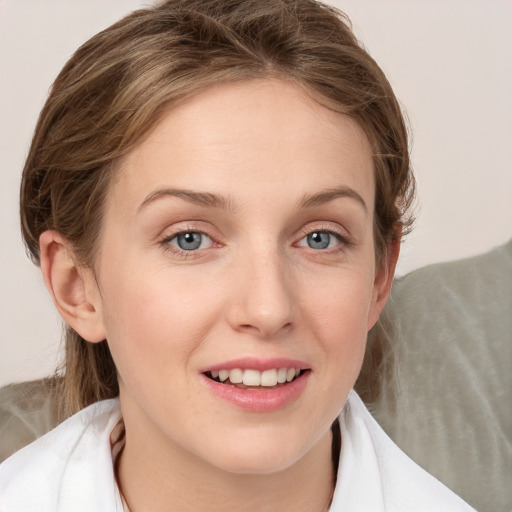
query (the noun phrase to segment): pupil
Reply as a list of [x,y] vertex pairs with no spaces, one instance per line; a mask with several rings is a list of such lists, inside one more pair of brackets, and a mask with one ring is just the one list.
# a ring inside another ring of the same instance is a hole
[[178,235],[177,241],[179,246],[183,250],[194,250],[199,248],[201,244],[201,234],[197,233],[186,233]]
[[318,249],[324,249],[328,247],[330,240],[330,236],[328,233],[320,232],[315,232],[310,234],[307,238],[308,244],[311,248]]

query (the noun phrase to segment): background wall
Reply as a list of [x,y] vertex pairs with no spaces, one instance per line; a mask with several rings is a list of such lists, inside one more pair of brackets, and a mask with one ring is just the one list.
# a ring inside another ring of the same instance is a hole
[[[418,219],[416,229],[403,246],[398,272],[402,274],[425,264],[465,257],[486,251],[512,237],[512,3],[507,0],[339,0],[331,2],[348,13],[360,38],[388,75],[409,116],[414,136],[412,153],[419,189]],[[36,120],[50,85],[65,61],[82,42],[129,11],[148,3],[137,0],[44,0],[0,0],[0,249],[0,385],[50,375],[57,364],[60,339],[60,326],[37,269],[26,258],[19,234],[17,202],[20,174]]]

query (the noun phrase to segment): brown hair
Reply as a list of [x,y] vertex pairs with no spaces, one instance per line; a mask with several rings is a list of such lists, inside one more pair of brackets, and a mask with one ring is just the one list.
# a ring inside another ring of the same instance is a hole
[[[383,72],[357,41],[344,14],[333,8],[312,0],[171,0],[132,13],[86,42],[68,61],[53,84],[49,97],[40,115],[23,173],[21,189],[21,221],[24,240],[32,260],[39,264],[39,236],[45,229],[57,230],[71,243],[79,264],[92,267],[97,249],[105,198],[119,159],[137,145],[158,122],[164,112],[200,91],[219,82],[269,77],[288,80],[302,87],[319,102],[332,109],[353,116],[365,130],[373,148],[376,183],[375,240],[377,262],[385,257],[389,241],[398,238],[411,224],[405,216],[413,197],[414,182],[409,166],[407,132],[399,105]],[[67,326],[64,386],[64,398],[68,415],[89,404],[118,394],[116,370],[106,342],[90,344]]]

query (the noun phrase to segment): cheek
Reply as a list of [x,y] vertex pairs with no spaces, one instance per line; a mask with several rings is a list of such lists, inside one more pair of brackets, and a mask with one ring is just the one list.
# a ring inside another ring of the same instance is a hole
[[211,287],[202,285],[199,279],[189,280],[165,270],[150,272],[130,272],[129,269],[117,267],[111,270],[103,284],[103,316],[108,342],[118,369],[123,375],[123,369],[135,374],[143,368],[159,367],[165,369],[176,367],[184,368],[183,362],[198,346],[218,316],[215,306],[215,293]]
[[321,346],[330,366],[334,365],[345,374],[350,374],[355,379],[359,370],[366,344],[368,317],[372,300],[373,284],[372,276],[368,272],[360,271],[335,274],[327,281],[322,289],[317,288],[315,292],[309,294],[308,299],[303,301],[303,311]]

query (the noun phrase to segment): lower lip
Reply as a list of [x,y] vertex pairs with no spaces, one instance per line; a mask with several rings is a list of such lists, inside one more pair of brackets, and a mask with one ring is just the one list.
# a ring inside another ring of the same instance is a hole
[[255,412],[271,412],[285,407],[299,398],[306,386],[310,371],[303,373],[291,382],[275,388],[247,389],[241,389],[229,384],[220,383],[202,375],[205,384],[214,395],[242,409]]

